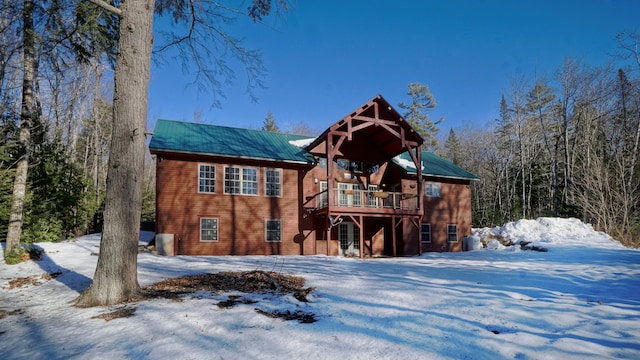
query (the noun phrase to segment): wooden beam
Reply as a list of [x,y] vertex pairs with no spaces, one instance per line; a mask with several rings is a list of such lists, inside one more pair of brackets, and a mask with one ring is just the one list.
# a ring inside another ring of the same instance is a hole
[[421,161],[419,161],[416,154],[414,154],[414,150],[418,150],[415,152],[420,153],[420,150],[418,149],[413,148],[409,146],[405,146],[405,147],[410,155],[410,156],[416,167],[416,171],[418,175],[419,179],[421,177],[422,173],[422,166]]
[[[334,147],[334,152],[335,150],[335,149],[339,149],[342,145],[346,137],[346,136],[341,134],[340,136],[339,134],[339,138],[337,142]],[[335,152],[334,153],[335,155]]]
[[420,233],[421,235],[421,222],[419,217],[410,217],[411,221],[417,229],[418,231],[419,236],[417,237],[419,254],[420,256],[422,253],[422,249],[421,245],[422,243]]
[[364,122],[361,124],[359,124],[352,127],[352,131],[355,132],[369,127],[375,125],[373,122]]
[[329,217],[331,214],[332,209],[332,205],[334,201],[335,192],[330,190],[333,188],[333,158],[335,154],[335,148],[333,145],[333,136],[331,132],[329,132],[325,141],[326,145],[327,165],[327,192],[328,190],[327,199],[328,200],[327,207],[327,212],[325,221],[327,230],[326,243],[326,255],[330,256],[329,250],[330,246],[331,230],[330,231]]
[[399,126],[395,121],[389,120],[380,119],[369,117],[358,115],[352,117],[353,119],[363,121],[371,122],[382,125],[383,124],[394,126]]
[[[422,174],[422,170],[421,168],[419,173],[417,173],[417,177],[418,195],[419,195],[418,202],[418,207],[420,211],[420,215],[419,219],[420,225],[422,222],[422,218],[424,217],[425,213],[424,196],[425,198],[424,189],[424,184]],[[421,151],[420,147],[417,147],[417,161],[420,165],[422,167],[422,160]],[[420,254],[422,254],[422,250],[421,243],[422,243],[420,240]]]
[[392,256],[395,257],[396,255],[396,249],[395,251],[396,245],[395,225],[395,216],[391,216],[391,230],[392,250]]
[[374,117],[375,119],[380,120],[379,115],[379,104],[377,102],[373,102],[374,110]]
[[355,219],[352,215],[352,219],[358,224],[359,230],[359,254],[360,258],[364,258],[364,224],[363,219],[361,214],[359,217],[359,221],[355,221]]
[[329,256],[330,256],[330,250],[329,252],[330,247],[331,237],[331,227],[329,222],[329,218],[328,214],[325,221],[326,225],[326,229],[327,234],[326,239],[326,255]]

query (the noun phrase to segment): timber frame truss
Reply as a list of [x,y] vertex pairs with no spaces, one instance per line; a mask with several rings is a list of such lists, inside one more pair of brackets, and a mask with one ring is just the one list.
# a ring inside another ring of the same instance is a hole
[[[424,140],[389,104],[383,97],[379,95],[362,106],[330,127],[311,144],[307,147],[312,153],[326,155],[327,161],[327,176],[328,182],[335,186],[336,178],[333,165],[336,158],[347,157],[354,159],[366,157],[370,161],[381,163],[388,163],[396,156],[405,152],[409,153],[414,166],[417,170],[415,178],[418,201],[417,210],[412,212],[397,212],[382,214],[373,214],[369,212],[345,212],[335,205],[336,192],[329,191],[329,199],[326,210],[327,232],[325,239],[328,239],[326,249],[328,255],[330,255],[331,229],[336,222],[343,218],[348,219],[358,226],[360,234],[359,255],[363,258],[366,245],[372,255],[372,244],[365,244],[364,235],[364,218],[369,217],[385,217],[391,219],[391,230],[393,247],[392,252],[396,256],[397,228],[407,222],[418,229],[419,235],[424,206],[423,202],[424,192],[421,173],[422,163],[420,148]],[[417,242],[420,255],[422,253],[421,242],[418,236]],[[366,155],[362,150],[367,148]]]

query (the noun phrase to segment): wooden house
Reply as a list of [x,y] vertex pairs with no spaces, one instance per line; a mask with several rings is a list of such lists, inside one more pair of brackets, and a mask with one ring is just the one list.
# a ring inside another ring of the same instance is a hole
[[424,140],[381,96],[377,96],[331,126],[316,138],[287,134],[163,120],[158,121],[149,147],[156,160],[156,237],[165,254],[204,255],[277,255],[400,256],[416,255],[426,251],[461,251],[463,238],[471,232],[471,203],[470,182],[477,179],[474,175],[430,153],[419,150]]

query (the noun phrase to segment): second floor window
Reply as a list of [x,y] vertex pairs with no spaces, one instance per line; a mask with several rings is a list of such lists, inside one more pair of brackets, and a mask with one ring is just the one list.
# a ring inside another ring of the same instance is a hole
[[233,167],[225,167],[225,194],[257,195],[257,169],[253,168]]
[[429,197],[440,197],[440,185],[441,184],[437,183],[426,182],[425,185],[425,195]]
[[215,189],[216,181],[215,177],[216,173],[216,169],[214,165],[199,164],[199,177],[198,179],[199,183],[199,187],[198,192],[203,193],[215,193]]
[[282,190],[282,171],[279,169],[265,169],[265,196],[277,197],[281,196]]

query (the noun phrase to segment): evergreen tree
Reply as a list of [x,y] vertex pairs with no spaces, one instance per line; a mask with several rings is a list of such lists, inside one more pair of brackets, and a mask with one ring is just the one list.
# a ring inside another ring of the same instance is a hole
[[460,166],[462,159],[462,148],[459,140],[454,130],[450,129],[449,135],[445,143],[446,157],[456,165]]
[[275,118],[271,112],[268,112],[267,116],[264,121],[262,129],[263,131],[274,132],[278,133],[280,130],[276,123],[276,119]]
[[416,82],[408,84],[409,89],[407,93],[412,101],[408,104],[401,101],[398,106],[405,111],[403,115],[406,121],[423,137],[424,141],[423,148],[427,150],[432,150],[436,148],[438,143],[436,136],[439,131],[438,125],[443,121],[443,117],[434,122],[429,116],[428,112],[434,109],[437,105],[435,99],[431,93],[428,86]]

